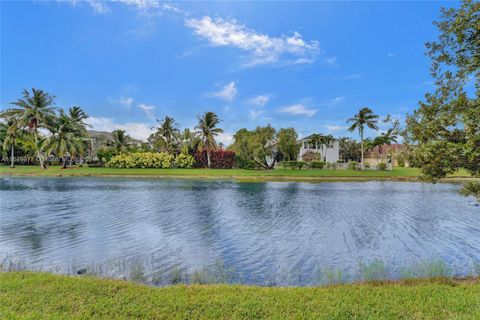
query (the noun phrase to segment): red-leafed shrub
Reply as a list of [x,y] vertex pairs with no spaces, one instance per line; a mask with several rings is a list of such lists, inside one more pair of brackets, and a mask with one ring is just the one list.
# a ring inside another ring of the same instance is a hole
[[[219,150],[213,150],[210,152],[211,168],[226,169],[230,169],[235,167],[235,152],[221,149]],[[194,155],[195,160],[194,167],[199,168],[207,168],[208,166],[207,153],[206,149],[201,152],[196,152]]]

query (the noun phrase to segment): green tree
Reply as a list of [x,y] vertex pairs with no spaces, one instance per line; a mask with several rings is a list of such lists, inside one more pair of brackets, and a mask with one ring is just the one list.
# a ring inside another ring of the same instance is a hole
[[66,169],[66,161],[67,155],[71,159],[74,155],[82,153],[84,148],[83,141],[83,136],[78,134],[75,121],[61,109],[59,116],[55,118],[55,121],[51,128],[52,135],[48,138],[47,149],[48,154],[53,153],[62,159],[62,167]]
[[197,134],[200,138],[199,149],[201,150],[205,148],[207,152],[207,159],[208,167],[211,168],[211,160],[210,158],[211,150],[217,150],[217,144],[215,138],[218,134],[224,133],[222,129],[217,127],[221,120],[218,117],[215,113],[211,112],[207,112],[198,118],[199,122],[195,129]]
[[340,137],[339,140],[340,155],[340,159],[341,159],[345,162],[351,161],[360,162],[361,158],[361,150],[360,143],[348,137]]
[[322,144],[322,135],[314,133],[315,134],[310,135],[310,137],[307,143],[312,146],[314,147],[314,149],[318,156],[319,159],[320,157],[320,147]]
[[277,145],[278,155],[281,160],[285,161],[296,160],[300,149],[300,145],[298,142],[298,135],[294,128],[283,128],[278,131],[277,138]]
[[181,148],[181,153],[185,154],[189,154],[193,153],[195,146],[197,138],[194,132],[187,128],[185,128],[181,133],[179,137],[180,138]]
[[[406,138],[408,142],[417,145],[414,149],[416,160],[421,167],[424,175],[427,179],[436,180],[454,172],[461,168],[465,168],[473,175],[480,176],[480,40],[480,3],[476,1],[463,1],[459,8],[442,9],[441,20],[434,23],[439,30],[439,36],[437,40],[426,44],[427,54],[431,59],[431,75],[435,79],[436,89],[431,93],[427,93],[424,100],[419,103],[419,108],[407,117]],[[470,89],[469,85],[474,85],[474,89]]]
[[13,124],[17,121],[13,117],[5,120],[7,122],[0,122],[0,141],[4,151],[6,152],[10,151],[10,167],[13,168],[15,167],[15,147],[17,140],[22,134],[22,130],[17,128]]
[[130,137],[126,134],[125,130],[123,130],[117,129],[112,132],[112,139],[109,143],[109,145],[114,147],[116,151],[117,154],[119,154],[123,151],[127,150],[130,146]]
[[364,130],[366,125],[369,129],[378,130],[377,121],[378,123],[378,115],[375,115],[371,109],[367,107],[363,107],[365,108],[360,109],[358,113],[354,115],[354,117],[347,120],[347,123],[352,123],[352,125],[347,129],[352,132],[355,130],[358,130],[360,138],[361,148],[361,162],[363,167],[364,159]]
[[328,150],[328,146],[331,145],[329,144],[335,140],[333,136],[331,135],[322,135],[320,138],[320,144],[322,152],[322,160],[326,162],[326,158]]
[[44,140],[39,136],[38,129],[41,128],[48,128],[48,125],[55,116],[55,110],[53,106],[55,98],[46,92],[33,88],[31,93],[27,90],[23,90],[23,97],[12,103],[15,107],[5,110],[1,116],[7,118],[12,117],[17,120],[11,125],[11,130],[15,130],[27,128],[34,136],[36,155],[39,161],[41,168],[46,168],[45,163],[46,156],[44,152],[43,144]]
[[160,145],[162,150],[168,153],[173,154],[177,148],[178,144],[178,140],[180,133],[180,131],[177,126],[173,118],[167,116],[161,121],[155,135],[156,139],[161,139],[159,144],[157,140],[157,145]]
[[244,128],[239,130],[234,136],[234,141],[228,149],[234,151],[244,164],[255,163],[258,168],[259,167],[268,170],[273,169],[278,158],[277,139],[276,130],[269,125],[265,127],[258,127],[254,130],[250,131]]
[[392,143],[396,143],[398,140],[398,135],[395,129],[394,128],[390,128],[385,132],[375,138],[372,142],[372,147],[378,147],[379,154],[381,158],[381,161],[383,164],[384,160],[384,147],[385,145],[389,145],[389,147]]

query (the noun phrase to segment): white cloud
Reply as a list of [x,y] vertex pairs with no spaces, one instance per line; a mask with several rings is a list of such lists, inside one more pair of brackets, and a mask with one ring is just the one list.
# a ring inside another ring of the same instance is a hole
[[106,2],[99,0],[57,0],[57,2],[62,3],[67,3],[73,6],[82,5],[84,4],[89,6],[94,12],[100,14],[104,14],[108,12],[108,8],[106,4]]
[[329,107],[334,107],[341,103],[345,101],[347,99],[343,96],[338,96],[333,98],[332,98],[321,104],[324,106]]
[[361,74],[353,74],[349,75],[343,78],[343,80],[358,80],[363,78],[363,75]]
[[249,115],[250,113],[250,118],[252,119],[256,119],[265,112],[263,111],[265,110],[250,110]]
[[337,61],[337,57],[328,57],[324,59],[323,58],[323,62],[325,65],[332,66],[337,66],[339,65]]
[[313,62],[314,58],[319,52],[319,43],[316,41],[305,42],[300,33],[296,32],[289,36],[283,35],[279,37],[271,37],[267,35],[258,33],[242,25],[233,19],[212,18],[207,16],[197,19],[194,18],[186,20],[186,25],[194,30],[195,34],[209,41],[212,46],[232,46],[243,50],[249,53],[250,55],[245,66],[253,66],[262,64],[309,63]]
[[114,130],[119,129],[124,130],[133,138],[141,140],[146,140],[154,130],[150,124],[144,123],[132,123],[134,122],[126,123],[115,123],[112,118],[96,117],[91,117],[86,120],[86,123],[90,124],[94,130],[111,132]]
[[234,99],[237,92],[236,83],[232,81],[226,85],[222,87],[222,89],[217,92],[211,93],[208,96],[214,97],[230,102]]
[[230,145],[233,141],[233,134],[226,132],[224,132],[216,136],[216,141],[220,143],[223,143],[225,147],[226,146]]
[[157,0],[91,0],[57,0],[57,2],[64,3],[68,3],[75,6],[81,4],[85,4],[89,6],[96,13],[103,14],[109,12],[109,4],[118,3],[137,10],[145,14],[150,13],[159,13],[162,11],[171,11],[177,13],[181,13],[183,12],[180,8],[173,4],[169,3],[165,3],[161,1]]
[[125,107],[129,107],[133,104],[134,100],[132,97],[126,97],[122,96],[118,101],[120,104],[121,105]]
[[152,105],[140,104],[139,103],[138,107],[143,110],[146,115],[149,119],[155,120],[155,116],[154,112],[155,106]]
[[330,132],[335,132],[345,130],[348,128],[344,126],[332,125],[326,125],[324,126],[330,134]]
[[281,108],[280,111],[282,113],[286,113],[294,115],[305,115],[309,117],[314,116],[317,111],[318,110],[308,108],[302,104],[293,104],[295,105],[286,106]]
[[395,54],[393,53],[387,53],[387,57],[395,57]]
[[248,101],[249,104],[262,107],[266,105],[269,101],[270,99],[269,95],[259,95],[249,100]]

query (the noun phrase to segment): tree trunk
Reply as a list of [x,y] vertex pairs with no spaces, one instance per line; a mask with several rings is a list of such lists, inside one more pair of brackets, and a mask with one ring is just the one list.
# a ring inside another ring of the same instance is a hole
[[11,147],[11,166],[9,167],[13,168],[15,167],[14,152],[14,142],[13,140]]
[[364,151],[363,136],[363,132],[360,133],[361,143],[361,167],[363,170],[364,162]]
[[65,156],[63,157],[62,158],[62,168],[65,169],[66,169],[66,160]]
[[35,126],[34,130],[35,148],[36,146],[37,158],[38,158],[41,169],[46,169],[46,167],[44,161],[43,155],[41,153],[38,142],[37,129]]
[[207,164],[208,168],[211,168],[211,162],[210,155],[210,151],[211,150],[207,149]]

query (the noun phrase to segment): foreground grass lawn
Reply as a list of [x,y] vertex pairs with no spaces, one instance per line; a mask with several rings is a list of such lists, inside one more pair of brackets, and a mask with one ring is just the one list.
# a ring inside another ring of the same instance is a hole
[[0,273],[0,318],[5,319],[215,319],[419,319],[480,319],[480,282],[476,280],[459,282],[452,280],[417,280],[410,283],[372,284],[364,284],[311,288],[279,288],[219,285],[191,286],[176,286],[160,288],[154,288],[121,281],[61,276],[42,273],[20,272]]

